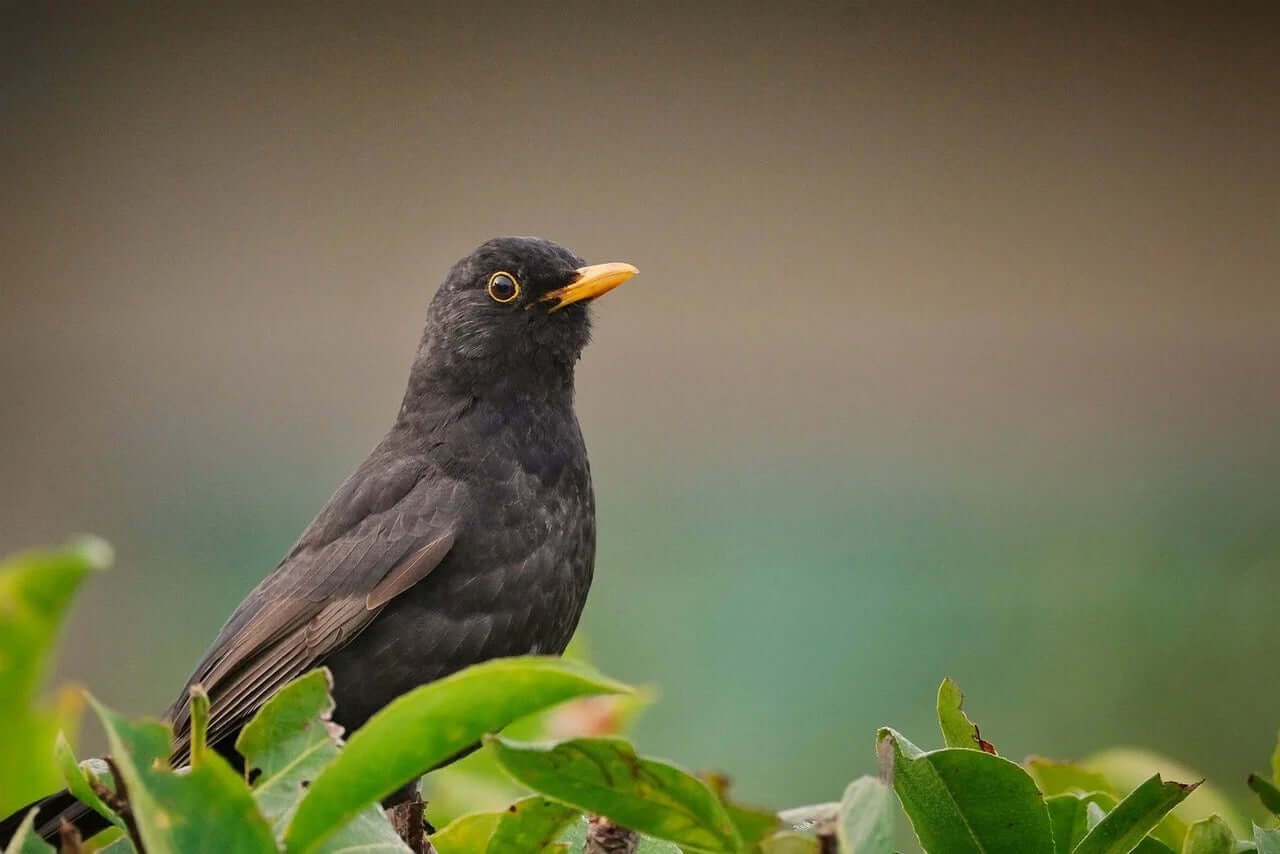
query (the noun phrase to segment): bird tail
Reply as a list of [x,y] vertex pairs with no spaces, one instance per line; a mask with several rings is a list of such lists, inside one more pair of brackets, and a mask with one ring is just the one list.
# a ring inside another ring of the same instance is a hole
[[0,821],[0,850],[6,850],[11,840],[27,815],[33,807],[38,808],[34,824],[34,832],[47,842],[57,845],[61,827],[64,820],[75,827],[85,840],[110,826],[103,817],[74,798],[66,789],[27,805],[10,816]]

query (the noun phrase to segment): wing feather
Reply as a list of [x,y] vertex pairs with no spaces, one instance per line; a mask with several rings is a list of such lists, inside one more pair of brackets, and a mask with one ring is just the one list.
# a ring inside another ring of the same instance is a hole
[[[426,483],[420,475],[401,490],[383,490],[386,508],[358,519],[346,532],[322,537],[327,507],[281,564],[241,604],[187,683],[201,683],[211,698],[209,742],[213,744],[235,732],[273,692],[314,666],[361,631],[387,603],[425,578],[447,556],[457,534],[452,509],[458,486],[450,483]],[[186,689],[169,711],[176,738],[175,762],[185,761],[189,740],[189,706]],[[342,490],[329,503],[341,500]]]

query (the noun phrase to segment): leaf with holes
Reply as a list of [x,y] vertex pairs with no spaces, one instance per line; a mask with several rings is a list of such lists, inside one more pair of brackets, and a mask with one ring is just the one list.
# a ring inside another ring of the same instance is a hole
[[282,831],[311,782],[339,753],[341,729],[329,719],[334,705],[330,695],[331,679],[327,670],[316,669],[289,683],[269,700],[243,729],[236,741],[236,749],[245,758],[245,769],[251,780],[255,799],[278,832]]
[[[340,753],[342,729],[329,719],[334,706],[331,696],[332,679],[327,669],[316,669],[291,682],[274,695],[242,730],[235,746],[245,759],[245,768],[253,782],[253,795],[262,811],[272,823],[277,836],[282,835],[310,783]],[[398,852],[409,851],[378,805],[370,804],[321,845],[319,850],[329,852],[349,850]]]

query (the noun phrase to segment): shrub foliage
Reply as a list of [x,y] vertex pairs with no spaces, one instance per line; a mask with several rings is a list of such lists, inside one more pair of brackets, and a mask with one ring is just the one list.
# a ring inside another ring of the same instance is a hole
[[[943,747],[925,751],[891,728],[880,729],[874,744],[880,773],[853,780],[839,801],[775,811],[733,803],[723,777],[694,775],[667,761],[643,755],[619,734],[647,701],[646,693],[608,678],[580,661],[533,657],[492,660],[412,691],[385,708],[348,740],[330,718],[333,705],[329,673],[319,668],[295,680],[266,703],[237,739],[243,774],[204,744],[209,699],[197,688],[192,695],[193,738],[190,767],[169,768],[172,733],[163,722],[126,720],[88,696],[88,703],[107,734],[111,759],[76,761],[71,745],[80,703],[66,698],[46,704],[39,691],[66,608],[82,580],[110,559],[106,546],[90,539],[60,550],[19,555],[0,568],[0,707],[0,811],[9,811],[63,784],[112,825],[84,847],[109,852],[391,852],[411,850],[378,804],[409,777],[480,742],[478,753],[427,778],[432,810],[455,816],[428,838],[438,854],[509,854],[582,851],[588,842],[590,815],[637,833],[639,852],[750,852],[754,854],[893,854],[902,813],[920,846],[931,854],[1232,854],[1243,851],[1280,854],[1280,832],[1244,822],[1229,802],[1199,782],[1170,782],[1156,772],[1135,777],[1134,769],[1173,764],[1118,751],[1086,763],[1003,758],[965,713],[959,686],[944,680],[936,705]],[[1273,824],[1280,813],[1280,748],[1270,775],[1248,778]],[[52,851],[30,831],[30,816],[7,852]]]

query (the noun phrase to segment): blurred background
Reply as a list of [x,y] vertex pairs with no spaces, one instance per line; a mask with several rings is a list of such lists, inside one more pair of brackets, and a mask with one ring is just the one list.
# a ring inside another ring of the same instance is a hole
[[96,532],[116,544],[118,566],[81,597],[58,670],[129,714],[162,711],[226,616],[391,423],[430,296],[453,260],[497,233],[542,234],[595,261],[629,260],[643,275],[598,304],[596,334],[578,373],[579,412],[592,457],[601,520],[596,582],[582,625],[598,665],[615,677],[662,686],[636,736],[642,750],[733,775],[739,795],[779,806],[834,798],[849,778],[874,769],[874,728],[889,722],[925,746],[939,744],[931,708],[939,679],[951,674],[969,692],[969,710],[1004,754],[1076,756],[1110,744],[1136,744],[1173,755],[1235,792],[1270,753],[1280,715],[1280,633],[1280,71],[1275,18],[1237,6],[868,2],[837,4],[309,4],[188,10],[162,4],[6,4],[0,46],[0,481],[0,551]]

